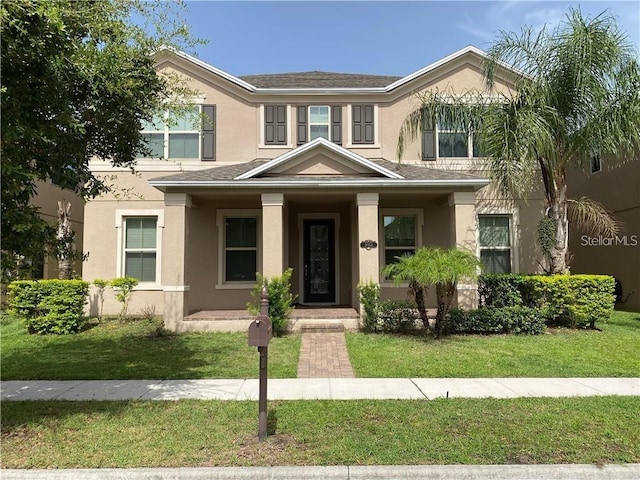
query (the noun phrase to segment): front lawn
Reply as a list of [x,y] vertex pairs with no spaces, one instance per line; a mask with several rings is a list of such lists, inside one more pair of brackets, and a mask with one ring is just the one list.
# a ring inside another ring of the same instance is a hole
[[591,464],[640,462],[640,424],[636,413],[640,410],[640,397],[589,397],[585,398],[447,399],[428,401],[282,401],[269,403],[269,436],[266,442],[257,443],[257,402],[193,401],[163,402],[2,402],[2,468],[65,468],[233,466],[367,464],[467,464],[568,463]]
[[[44,379],[48,380],[87,379],[191,379],[214,378],[258,378],[259,356],[255,347],[247,347],[247,333],[188,333],[173,335],[158,334],[159,321],[133,320],[122,323],[116,320],[106,320],[78,334],[61,336],[55,335],[27,335],[23,322],[5,315],[0,330],[2,346],[0,357],[2,368],[2,380],[21,380]],[[291,378],[296,376],[301,337],[295,334],[280,338],[273,338],[269,346],[269,375],[273,378]]]
[[611,319],[606,323],[597,324],[602,331],[559,329],[549,329],[546,334],[535,336],[501,335],[484,336],[480,335],[457,335],[435,340],[430,337],[347,333],[347,345],[351,362],[357,377],[570,377],[640,377],[640,313],[614,312]]

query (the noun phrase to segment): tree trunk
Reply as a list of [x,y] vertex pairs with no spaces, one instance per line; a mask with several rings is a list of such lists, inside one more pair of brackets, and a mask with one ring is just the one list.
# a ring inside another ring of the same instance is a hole
[[448,314],[455,290],[456,284],[454,283],[445,282],[436,284],[437,310],[436,316],[435,331],[436,336],[439,337],[446,333],[447,316]]
[[72,279],[73,275],[73,254],[75,245],[73,238],[74,234],[71,225],[70,214],[71,204],[65,200],[57,201],[58,207],[58,224],[56,236],[57,244],[57,253],[59,272],[59,279]]
[[410,287],[413,292],[418,311],[424,327],[425,331],[429,331],[430,327],[428,318],[427,313],[425,299],[425,288],[421,285],[415,282],[411,282]]
[[568,268],[567,264],[568,256],[568,227],[567,204],[567,186],[563,181],[562,184],[557,185],[554,194],[549,199],[549,216],[554,221],[555,229],[555,241],[550,250],[549,255],[549,262],[550,260],[549,270],[551,274],[558,274],[567,273]]

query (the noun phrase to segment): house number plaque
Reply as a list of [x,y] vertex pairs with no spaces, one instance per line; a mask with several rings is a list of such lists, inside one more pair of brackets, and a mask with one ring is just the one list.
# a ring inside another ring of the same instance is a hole
[[374,249],[377,248],[378,245],[376,241],[372,240],[365,240],[360,243],[360,247],[365,249],[368,250]]

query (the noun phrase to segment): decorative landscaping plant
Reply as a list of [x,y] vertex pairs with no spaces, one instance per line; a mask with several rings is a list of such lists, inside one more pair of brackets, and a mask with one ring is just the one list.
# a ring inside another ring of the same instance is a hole
[[293,302],[296,298],[291,292],[291,286],[290,281],[293,269],[289,268],[280,276],[276,276],[267,278],[257,272],[257,282],[251,293],[252,301],[247,304],[247,308],[252,315],[258,315],[260,311],[261,291],[263,285],[267,287],[269,305],[268,306],[268,315],[272,323],[272,331],[274,336],[280,336],[286,332],[288,327],[288,321]]
[[436,247],[424,247],[417,250],[414,255],[398,257],[398,261],[385,267],[382,274],[391,279],[397,284],[401,282],[407,282],[414,295],[415,302],[425,329],[429,331],[430,327],[426,311],[425,296],[430,285],[436,285],[437,306],[436,320],[434,328],[434,334],[439,337],[445,333],[448,314],[458,280],[465,278],[472,278],[476,276],[479,265],[479,261],[475,255],[468,251],[457,249],[443,249]]

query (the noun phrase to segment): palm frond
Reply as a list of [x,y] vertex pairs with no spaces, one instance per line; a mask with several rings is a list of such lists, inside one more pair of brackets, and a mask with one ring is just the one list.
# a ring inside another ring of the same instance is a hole
[[620,225],[606,210],[600,203],[586,197],[581,197],[580,199],[568,199],[568,215],[571,222],[575,224],[580,228],[594,235],[614,236],[620,231]]

